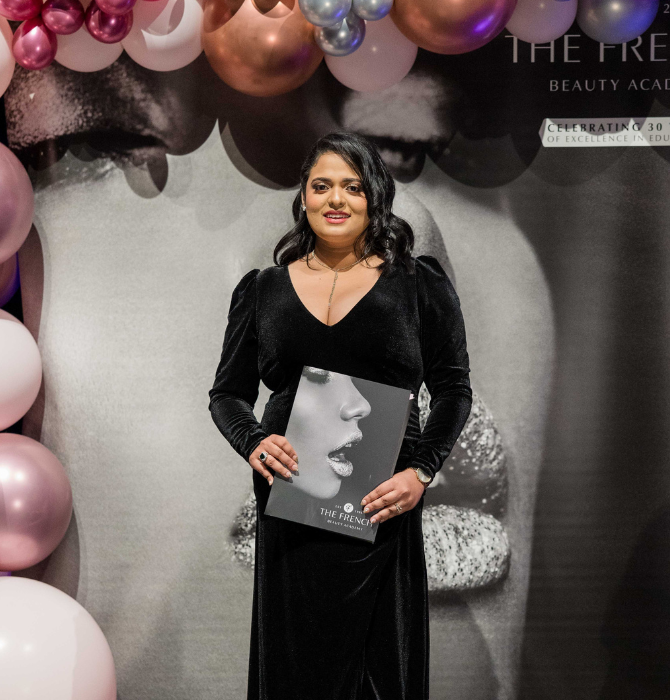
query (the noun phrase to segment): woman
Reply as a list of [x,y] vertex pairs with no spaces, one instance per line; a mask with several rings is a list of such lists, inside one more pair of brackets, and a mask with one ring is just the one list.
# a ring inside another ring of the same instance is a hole
[[[429,642],[427,585],[421,526],[423,492],[448,456],[469,415],[472,399],[464,325],[458,297],[444,270],[431,255],[412,257],[413,232],[406,222],[392,214],[395,183],[374,146],[364,137],[346,132],[329,134],[316,142],[301,168],[300,189],[292,207],[296,225],[276,244],[273,267],[246,273],[233,291],[222,353],[209,401],[214,422],[232,446],[251,466],[258,509],[248,699],[427,699],[429,695]],[[284,434],[304,364],[410,389],[416,397],[424,380],[433,400],[430,415],[421,434],[416,399],[393,476],[369,492],[361,503],[372,522],[381,522],[374,545],[263,514],[275,472],[289,478],[298,468],[299,456]],[[260,424],[252,414],[261,379],[272,391]]]

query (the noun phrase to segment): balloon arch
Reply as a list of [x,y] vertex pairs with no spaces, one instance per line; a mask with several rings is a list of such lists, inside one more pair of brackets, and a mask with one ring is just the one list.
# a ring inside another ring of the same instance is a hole
[[0,96],[10,84],[16,63],[28,70],[41,70],[55,61],[74,71],[88,72],[100,70],[114,63],[124,50],[138,64],[155,71],[173,71],[190,64],[203,50],[217,75],[230,86],[249,95],[274,96],[293,90],[309,79],[323,58],[334,76],[346,86],[359,91],[380,91],[400,81],[411,70],[418,48],[441,54],[459,54],[475,50],[494,38],[505,28],[520,40],[536,44],[552,42],[567,32],[576,18],[583,33],[600,43],[617,44],[633,40],[649,28],[659,9],[659,0],[441,0],[213,0],[45,0],[0,0]]

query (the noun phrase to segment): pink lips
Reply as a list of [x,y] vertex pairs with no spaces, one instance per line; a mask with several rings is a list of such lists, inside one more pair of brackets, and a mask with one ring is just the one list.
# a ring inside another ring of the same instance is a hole
[[332,210],[325,213],[324,216],[329,223],[334,224],[339,224],[347,220],[351,216],[342,212],[337,212]]

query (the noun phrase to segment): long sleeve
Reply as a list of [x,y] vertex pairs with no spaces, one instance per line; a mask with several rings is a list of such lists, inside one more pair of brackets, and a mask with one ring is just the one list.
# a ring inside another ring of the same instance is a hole
[[259,394],[258,346],[256,328],[256,276],[260,270],[254,269],[244,275],[233,291],[220,361],[217,368],[213,387],[209,392],[209,409],[216,426],[237,453],[247,461],[250,455],[264,437],[268,437],[253,413],[253,409]]
[[469,377],[470,370],[466,342],[465,327],[458,296],[449,278],[435,257],[428,255],[421,255],[416,258],[416,277],[421,329],[421,343],[424,368],[424,381],[431,397],[429,416],[412,455],[411,466],[419,466],[433,477],[438,472],[449,455],[469,416],[472,403],[472,393]]

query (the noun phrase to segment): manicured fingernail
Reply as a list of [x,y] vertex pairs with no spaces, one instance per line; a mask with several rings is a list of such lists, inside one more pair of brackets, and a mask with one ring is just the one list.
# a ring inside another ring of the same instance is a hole
[[374,517],[370,519],[370,522],[373,523],[377,522],[376,518]]
[[271,478],[269,478],[269,484],[272,485],[273,481],[273,479]]
[[292,469],[295,471],[299,470],[298,469],[297,463],[292,465]]
[[294,458],[295,462],[298,463],[298,459],[297,454]]
[[362,498],[361,505],[364,505],[366,501],[365,497],[363,500]]
[[364,513],[366,513],[370,510],[369,506],[366,506],[363,510]]

